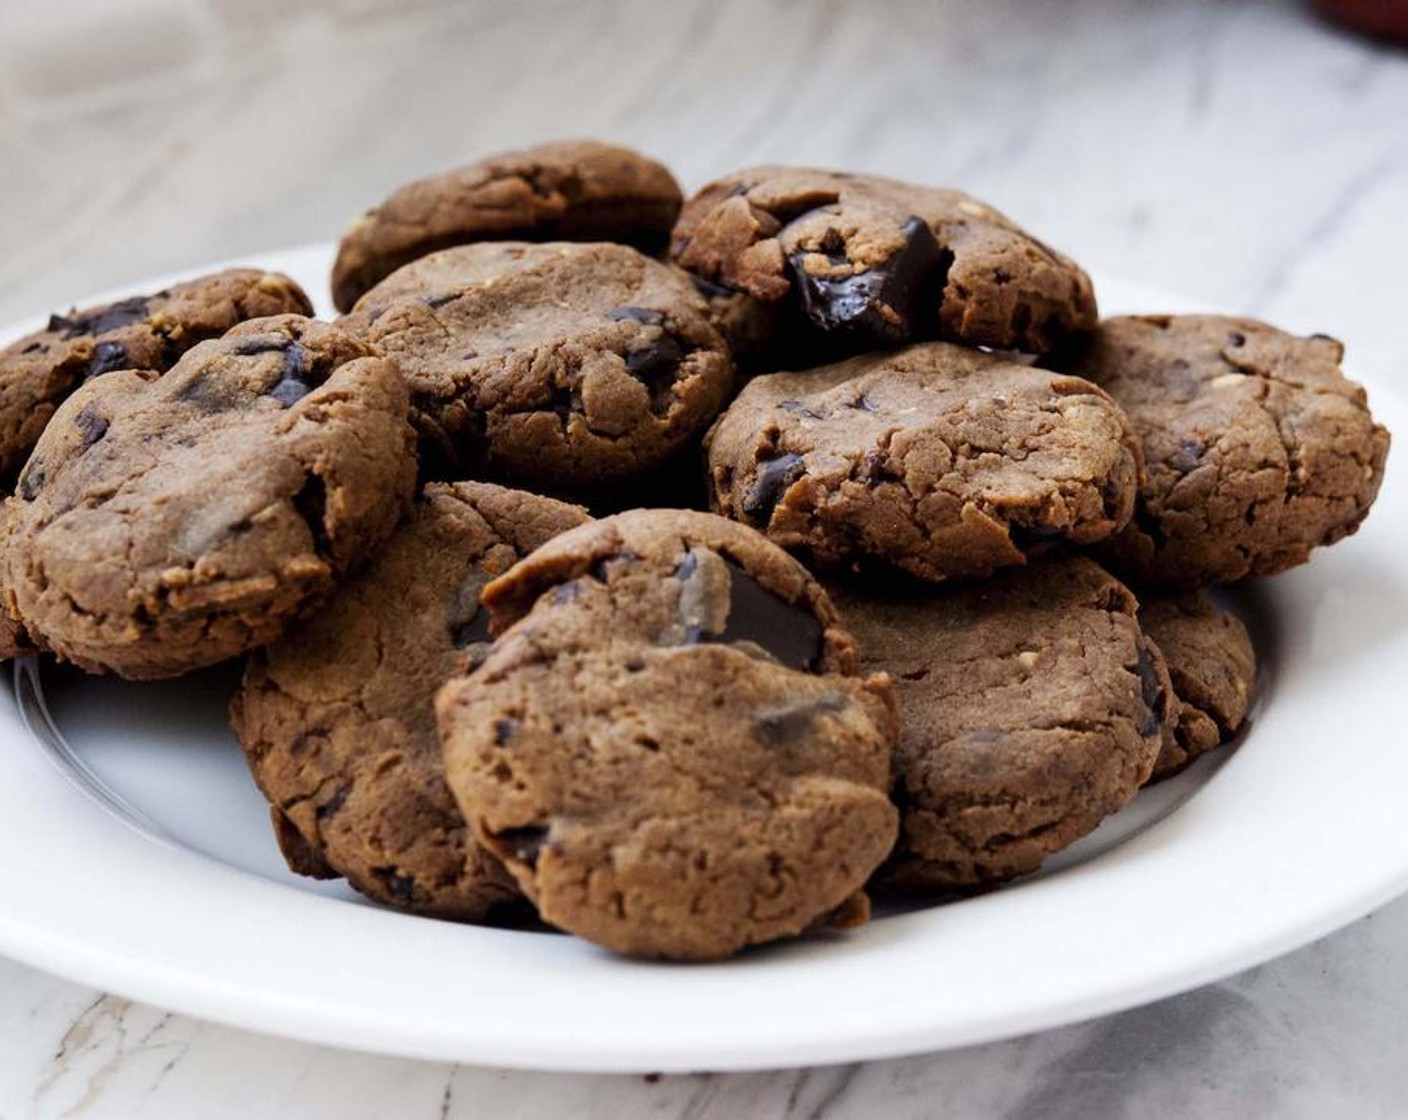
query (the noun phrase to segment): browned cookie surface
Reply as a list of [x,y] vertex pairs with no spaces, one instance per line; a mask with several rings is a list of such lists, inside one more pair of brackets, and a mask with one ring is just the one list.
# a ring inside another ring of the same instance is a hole
[[553,142],[487,157],[472,164],[401,186],[384,202],[358,219],[343,237],[331,278],[338,310],[349,311],[361,295],[401,266],[437,250],[483,240],[525,240],[620,241],[653,253],[664,246],[681,204],[681,191],[667,168],[629,149],[587,140]]
[[290,622],[325,602],[342,576],[367,561],[389,534],[409,502],[416,467],[404,384],[395,367],[337,328],[295,315],[245,322],[221,339],[200,344],[163,376],[123,371],[83,385],[56,413],[19,480],[7,561],[11,595],[20,617],[47,649],[88,669],[138,678],[167,677],[222,660],[277,637]]
[[255,269],[231,269],[177,284],[157,293],[51,316],[46,328],[0,349],[0,486],[9,488],[59,404],[78,386],[101,374],[124,369],[165,371],[198,342],[217,337],[243,320],[282,313],[312,314],[307,295],[288,277]]
[[837,602],[860,645],[865,669],[890,674],[901,706],[902,728],[896,755],[896,798],[902,809],[901,841],[881,880],[908,889],[964,888],[999,882],[1037,869],[1046,857],[1077,840],[1130,800],[1150,775],[1171,710],[1167,674],[1157,650],[1140,632],[1132,593],[1095,563],[1079,556],[1052,556],[982,583],[962,587],[877,589],[870,583],[831,585]]
[[1052,360],[1062,368],[1097,381],[1125,408],[1142,442],[1148,472],[1133,523],[1106,548],[1105,559],[1135,581],[1177,590],[1274,573],[1306,561],[1312,548],[1350,535],[1366,516],[1382,482],[1390,434],[1370,414],[1363,388],[1342,376],[1342,344],[1326,336],[1297,337],[1254,320],[1213,316],[1144,316],[1107,319],[1088,343]]
[[291,864],[343,875],[363,894],[399,908],[455,919],[478,920],[519,895],[506,871],[474,842],[446,786],[432,700],[445,681],[471,668],[488,650],[487,614],[478,604],[483,586],[548,539],[587,520],[584,510],[545,498],[484,483],[433,484],[372,566],[352,579],[314,619],[251,656],[231,716],[255,778],[270,804]]
[[404,267],[367,294],[344,324],[399,365],[411,389],[413,413],[433,472],[490,476],[557,491],[580,493],[646,477],[700,436],[721,407],[732,385],[732,365],[726,345],[707,319],[703,300],[677,271],[626,246],[609,244],[494,242],[445,250]]
[[886,796],[896,714],[887,680],[852,676],[855,649],[824,592],[794,560],[742,526],[702,513],[657,510],[626,513],[559,536],[488,587],[484,597],[500,636],[479,668],[441,691],[438,708],[449,783],[481,843],[500,857],[547,921],[624,954],[710,960],[819,925],[855,922],[866,913],[860,887],[893,844],[898,815]]
[[1157,644],[1167,663],[1176,700],[1175,718],[1165,726],[1162,748],[1151,780],[1165,779],[1236,734],[1245,719],[1253,696],[1256,674],[1256,656],[1247,628],[1232,612],[1220,608],[1204,590],[1175,596],[1145,597],[1139,607],[1139,621],[1146,635]]
[[785,547],[803,550],[828,567],[880,560],[929,580],[986,575],[1062,540],[1084,544],[1108,537],[1129,520],[1140,476],[1138,445],[1125,417],[1103,391],[1086,381],[944,343],[928,343],[806,371],[757,377],[745,387],[707,437],[713,503],[720,512],[754,526]]
[[1096,320],[1096,305],[1089,277],[1072,261],[1042,244],[992,208],[957,191],[920,186],[883,178],[796,167],[764,166],[742,170],[709,184],[686,202],[672,236],[672,256],[679,264],[705,279],[768,301],[793,300],[813,331],[858,345],[895,344],[940,337],[971,344],[1043,353],[1071,332],[1092,328]]

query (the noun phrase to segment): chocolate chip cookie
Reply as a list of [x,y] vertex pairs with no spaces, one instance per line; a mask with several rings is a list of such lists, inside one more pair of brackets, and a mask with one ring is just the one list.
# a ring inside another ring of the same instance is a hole
[[582,493],[614,483],[643,479],[700,435],[722,406],[732,385],[732,366],[726,345],[707,320],[702,299],[676,271],[626,246],[611,244],[492,242],[445,250],[406,266],[367,294],[343,323],[376,350],[395,360],[407,378],[428,472],[444,477],[492,477],[552,490]]
[[1307,561],[1312,549],[1352,534],[1367,514],[1382,481],[1390,434],[1371,417],[1363,388],[1342,376],[1342,344],[1326,336],[1296,337],[1254,320],[1202,315],[1125,317],[1106,320],[1088,342],[1052,357],[1051,364],[1098,382],[1124,407],[1141,439],[1148,470],[1133,522],[1105,548],[1101,556],[1135,581],[1175,590],[1272,574]]
[[960,889],[995,883],[1036,870],[1046,857],[1074,842],[1131,799],[1152,771],[1171,710],[1168,676],[1157,648],[1140,632],[1133,594],[1090,559],[1063,554],[967,587],[830,585],[838,605],[860,644],[865,670],[890,674],[901,705],[902,729],[896,753],[896,799],[902,810],[901,838],[881,880],[900,889]]
[[629,149],[587,140],[555,142],[491,156],[465,167],[407,184],[359,219],[343,237],[332,274],[334,299],[339,311],[349,311],[362,294],[403,265],[443,248],[485,240],[619,241],[653,254],[663,249],[683,199],[678,185],[666,167]]
[[1124,415],[1103,391],[1088,382],[950,344],[928,342],[898,352],[867,355],[811,371],[761,376],[748,384],[706,437],[713,503],[718,511],[760,529],[782,546],[803,551],[827,567],[881,561],[928,580],[985,576],[1063,540],[1084,545],[1107,537],[1128,522],[1141,475],[1138,444]]
[[1139,606],[1139,621],[1146,635],[1156,643],[1168,666],[1174,693],[1174,718],[1165,726],[1162,746],[1151,780],[1166,778],[1235,735],[1245,719],[1253,696],[1256,673],[1255,652],[1247,629],[1232,612],[1221,609],[1204,590],[1174,596],[1146,597]]
[[960,192],[919,186],[884,178],[805,168],[765,166],[740,171],[709,184],[686,202],[672,234],[672,259],[706,280],[770,302],[790,300],[813,331],[859,349],[937,338],[1003,349],[1042,353],[1073,332],[1093,328],[1098,313],[1090,279],[1073,261],[1047,247],[992,208]]
[[8,491],[58,405],[79,385],[99,375],[121,369],[166,371],[196,343],[219,336],[242,320],[283,313],[313,314],[306,294],[288,277],[255,269],[231,269],[175,285],[154,294],[50,316],[45,328],[0,349],[0,486]]
[[584,510],[548,499],[483,483],[429,486],[413,512],[370,568],[353,578],[312,621],[250,657],[231,717],[256,781],[270,802],[277,833],[293,868],[345,876],[358,891],[394,907],[453,919],[478,921],[519,894],[503,867],[473,841],[446,785],[432,702],[438,687],[475,664],[488,652],[488,620],[478,601],[483,585],[552,537],[587,520]]
[[34,646],[24,626],[19,620],[13,604],[8,581],[8,565],[5,558],[8,554],[10,534],[13,526],[12,515],[14,503],[7,498],[0,508],[0,660],[9,660],[34,652]]
[[82,385],[57,411],[19,479],[7,562],[11,593],[21,620],[49,650],[91,671],[109,670],[131,678],[168,677],[231,657],[276,638],[290,622],[321,606],[345,574],[365,562],[387,537],[409,502],[416,472],[405,385],[393,364],[375,356],[339,328],[293,315],[251,321],[188,352],[167,374],[118,371]]
[[558,537],[488,586],[483,597],[499,637],[479,668],[443,689],[437,703],[449,784],[480,842],[500,857],[546,921],[631,956],[705,960],[822,925],[863,921],[867,909],[859,888],[892,847],[898,817],[886,794],[896,717],[888,680],[854,676],[855,646],[826,595],[800,565],[751,530],[704,513],[641,510],[600,521]]

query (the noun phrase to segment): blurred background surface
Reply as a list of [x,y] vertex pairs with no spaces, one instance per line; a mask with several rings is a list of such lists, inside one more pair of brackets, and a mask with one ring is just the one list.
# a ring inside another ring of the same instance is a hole
[[[1296,0],[951,0],[837,3],[760,0],[530,0],[519,4],[332,0],[0,0],[0,323],[40,314],[153,274],[293,244],[329,240],[397,183],[499,149],[557,136],[591,135],[632,144],[672,165],[688,190],[721,171],[760,160],[836,165],[961,187],[996,204],[1099,274],[1120,274],[1215,306],[1345,338],[1350,369],[1401,380],[1408,356],[1408,53],[1328,26]],[[1111,1019],[961,1053],[836,1069],[719,1078],[569,1078],[365,1058],[265,1039],[162,1014],[0,961],[0,1117],[478,1117],[558,1115],[628,1117],[1208,1116],[1398,1116],[1408,1100],[1408,902],[1402,901],[1319,945],[1227,982]]]

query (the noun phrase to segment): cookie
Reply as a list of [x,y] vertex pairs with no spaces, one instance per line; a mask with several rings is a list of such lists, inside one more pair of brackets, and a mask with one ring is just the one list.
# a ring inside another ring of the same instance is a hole
[[770,302],[789,300],[813,331],[858,349],[937,338],[1003,349],[1043,353],[1072,332],[1091,329],[1098,318],[1091,280],[1073,261],[1047,247],[992,208],[957,191],[919,186],[884,178],[804,168],[765,166],[742,170],[711,183],[686,201],[672,235],[672,259],[706,280]]
[[413,512],[370,568],[351,579],[312,621],[250,656],[231,719],[256,781],[267,798],[291,867],[344,876],[361,893],[399,909],[476,922],[519,895],[509,875],[471,837],[445,783],[432,700],[440,685],[476,664],[488,650],[487,616],[478,606],[482,586],[552,537],[587,520],[584,510],[548,499],[483,483],[429,486]]
[[726,345],[707,320],[702,299],[676,271],[625,246],[612,244],[494,242],[459,247],[428,256],[398,271],[366,295],[343,323],[377,351],[395,360],[407,378],[429,473],[445,477],[485,477],[579,494],[613,483],[644,479],[700,435],[718,412],[732,386],[732,367]]
[[1326,336],[1297,337],[1251,319],[1199,315],[1126,317],[1107,320],[1089,341],[1054,357],[1051,364],[1098,382],[1123,406],[1142,442],[1147,472],[1133,522],[1102,551],[1103,559],[1135,582],[1174,590],[1273,574],[1306,561],[1312,549],[1352,534],[1367,514],[1382,481],[1390,434],[1370,416],[1364,389],[1342,376],[1342,344]]
[[1140,602],[1139,621],[1145,633],[1159,648],[1167,664],[1175,697],[1174,718],[1165,727],[1162,746],[1151,780],[1159,780],[1176,773],[1203,754],[1232,738],[1244,722],[1253,696],[1256,673],[1255,652],[1247,629],[1233,613],[1220,608],[1204,590],[1173,596],[1146,597]]
[[865,670],[889,674],[900,702],[903,723],[895,757],[896,799],[902,810],[901,838],[881,877],[889,886],[911,890],[963,889],[996,883],[1036,870],[1045,858],[1082,837],[1132,798],[1151,773],[1171,711],[1168,676],[1157,649],[1140,631],[1133,594],[1094,561],[1062,554],[969,586],[936,589],[922,585],[832,584],[830,590],[859,643]]
[[822,925],[863,921],[867,905],[859,889],[893,844],[898,817],[886,794],[896,717],[888,680],[854,676],[855,647],[825,593],[799,564],[747,528],[703,513],[639,510],[591,524],[554,539],[486,588],[483,598],[499,636],[480,667],[442,690],[437,702],[448,782],[480,842],[500,857],[546,921],[623,954],[706,961]]
[[392,363],[376,357],[339,328],[293,315],[251,321],[188,352],[166,375],[121,371],[88,382],[60,406],[19,479],[7,558],[11,594],[19,616],[46,648],[90,671],[108,670],[134,679],[167,677],[229,658],[276,638],[290,622],[321,606],[341,579],[384,541],[409,503],[416,471],[404,382]]
[[313,314],[306,294],[288,277],[255,269],[230,269],[172,286],[154,294],[50,316],[45,328],[0,349],[0,486],[8,491],[57,407],[78,386],[99,375],[121,369],[165,371],[196,343],[219,336],[242,320],[283,313]]
[[820,564],[832,567],[879,561],[928,580],[985,576],[1003,566],[1016,565],[1057,541],[1090,544],[1120,529],[1130,517],[1141,474],[1138,444],[1120,409],[1091,383],[949,344],[928,342],[898,352],[867,355],[805,372],[767,375],[751,380],[706,437],[713,503],[717,511],[758,528],[783,547],[804,551]]
[[443,248],[485,240],[578,241],[614,241],[630,244],[652,254],[663,249],[683,199],[678,185],[666,167],[629,149],[591,141],[560,141],[491,156],[470,165],[404,185],[379,206],[363,215],[342,238],[331,278],[336,308],[346,313],[365,292],[403,265]]
[[12,519],[13,504],[8,498],[0,508],[0,660],[9,660],[35,652],[33,644],[25,628],[14,612],[8,580],[8,566],[5,559],[8,553]]

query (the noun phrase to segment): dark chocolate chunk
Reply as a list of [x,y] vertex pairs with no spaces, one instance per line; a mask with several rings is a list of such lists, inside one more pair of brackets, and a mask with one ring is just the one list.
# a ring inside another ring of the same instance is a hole
[[[814,670],[821,656],[824,636],[821,625],[807,604],[790,604],[762,586],[746,571],[730,561],[725,561],[729,577],[729,611],[722,631],[708,631],[692,625],[685,631],[684,644],[723,644],[748,643],[761,649],[789,668],[807,671]],[[699,567],[695,550],[689,550],[673,574],[683,583],[689,581]]]
[[29,354],[45,350],[46,348],[45,344],[37,340],[31,342],[21,350],[21,354]]
[[642,349],[633,350],[624,355],[628,373],[645,384],[650,394],[652,412],[659,416],[667,412],[674,398],[673,389],[681,363],[688,352],[672,334],[664,333],[661,337]]
[[[840,277],[818,276],[805,268],[807,252],[793,253],[790,264],[803,313],[816,327],[825,332],[854,334],[879,343],[898,344],[930,331],[936,320],[953,253],[939,245],[928,224],[913,216],[904,225],[905,245],[887,260],[871,268]],[[846,262],[832,251],[826,255],[833,265]]]
[[492,641],[489,622],[489,613],[480,608],[469,621],[455,627],[452,633],[452,640],[456,649],[463,649],[478,644]]
[[1141,691],[1141,697],[1146,713],[1139,726],[1139,735],[1148,738],[1159,733],[1168,716],[1169,697],[1157,672],[1149,642],[1141,642],[1137,667]]
[[1189,438],[1185,438],[1180,441],[1178,449],[1169,458],[1169,464],[1183,474],[1189,473],[1199,465],[1204,449],[1203,445],[1199,441]]
[[46,480],[46,471],[43,463],[32,461],[27,465],[19,480],[17,492],[23,500],[32,501],[37,497]]
[[149,301],[149,297],[131,297],[96,311],[80,314],[72,311],[69,316],[51,315],[47,327],[49,331],[62,332],[62,337],[67,340],[88,334],[97,335],[137,323],[146,318]]
[[664,319],[663,313],[653,309],[631,306],[614,309],[608,312],[608,318],[613,321],[632,321],[647,325],[660,325]]
[[109,429],[110,423],[109,419],[102,414],[95,402],[89,402],[79,412],[74,422],[82,434],[85,448],[90,447],[104,437]]
[[1244,345],[1246,341],[1246,337],[1242,332],[1232,331],[1228,335],[1228,346],[1233,347],[1240,347]]
[[726,285],[719,283],[691,274],[690,278],[697,291],[707,299],[732,297],[737,294],[737,290]]
[[339,787],[328,801],[317,807],[315,814],[318,820],[325,820],[337,813],[345,803],[351,791],[350,783]]
[[128,365],[129,359],[125,347],[120,343],[113,341],[104,341],[97,344],[84,375],[85,380],[124,368]]
[[231,347],[231,353],[242,356],[250,356],[266,353],[283,352],[293,345],[293,340],[284,335],[263,335],[237,340]]
[[290,342],[283,352],[284,356],[280,371],[280,378],[267,393],[286,407],[289,407],[312,391],[309,375],[306,351],[296,343]]
[[512,719],[501,719],[495,722],[495,744],[501,746],[506,744],[516,731],[519,725],[519,721]]
[[455,292],[449,292],[440,294],[422,297],[421,302],[426,306],[432,310],[437,310],[456,300],[463,293]]
[[395,900],[408,905],[417,903],[419,892],[413,879],[402,874],[394,868],[376,868],[374,873],[383,883]]
[[541,826],[528,826],[520,828],[510,829],[494,835],[495,846],[501,854],[527,864],[530,868],[535,867],[542,849],[547,840],[548,828]]
[[792,453],[787,453],[759,464],[755,482],[742,501],[742,511],[754,525],[766,528],[777,505],[788,488],[804,474],[806,469],[802,456]]
[[331,551],[331,542],[326,527],[327,505],[327,494],[325,482],[318,474],[311,472],[306,477],[303,486],[292,498],[292,504],[299,515],[306,523],[313,541],[315,551],[321,556],[327,556]]
[[574,581],[560,585],[553,589],[552,596],[552,602],[556,605],[564,605],[570,603],[579,597],[583,591],[579,580]]
[[821,415],[796,400],[786,400],[779,403],[779,407],[785,411],[809,419],[821,419]]
[[759,712],[753,723],[754,734],[765,743],[775,746],[783,746],[802,738],[812,730],[818,716],[825,713],[843,710],[845,706],[845,699],[840,693],[829,692],[821,695]]

